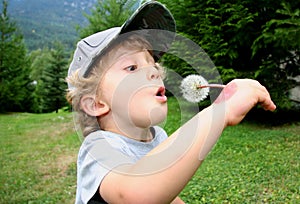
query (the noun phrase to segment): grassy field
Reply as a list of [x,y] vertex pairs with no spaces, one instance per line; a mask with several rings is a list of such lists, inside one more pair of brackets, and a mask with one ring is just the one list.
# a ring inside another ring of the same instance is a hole
[[[300,172],[300,124],[286,125],[278,127],[271,127],[246,123],[242,123],[238,126],[227,128],[215,147],[196,174],[183,191],[180,196],[187,203],[300,203],[300,184],[299,180]],[[0,115],[1,138],[0,143],[1,148],[0,181],[0,203],[74,203],[76,187],[76,162],[77,152],[81,142],[74,130],[71,113],[32,114],[26,113],[14,113],[10,114]],[[171,105],[167,124],[165,126],[168,132],[172,132],[179,124],[180,116],[178,107]]]
[[68,113],[50,114],[40,114],[14,113],[16,114],[0,115],[1,135],[0,141],[1,149],[0,203],[74,203],[74,198],[76,187],[76,155],[81,142],[74,133],[72,121],[72,114]]

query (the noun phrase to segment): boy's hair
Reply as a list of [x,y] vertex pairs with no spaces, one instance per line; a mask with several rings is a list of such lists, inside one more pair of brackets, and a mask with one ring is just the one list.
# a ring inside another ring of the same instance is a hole
[[[100,130],[101,124],[99,124],[97,118],[86,113],[84,111],[81,107],[81,100],[83,96],[88,95],[93,95],[96,99],[98,90],[99,83],[105,71],[111,66],[109,63],[110,59],[112,59],[114,55],[116,50],[122,47],[129,50],[137,51],[148,50],[151,55],[152,55],[151,47],[150,43],[140,36],[133,34],[134,35],[129,35],[124,38],[117,39],[106,51],[103,55],[96,60],[91,69],[87,77],[82,76],[79,72],[79,69],[65,79],[72,88],[67,90],[67,99],[72,106],[74,111],[76,112],[76,124],[78,124],[81,131],[84,137],[95,131]],[[164,77],[164,71],[163,67],[156,63],[156,65],[162,77]]]
[[[100,129],[101,124],[98,124],[98,118],[89,115],[84,112],[81,106],[81,100],[84,95],[93,95],[96,99],[98,91],[98,85],[106,69],[110,67],[109,60],[111,60],[117,49],[122,46],[126,49],[139,50],[149,50],[156,62],[160,59],[165,52],[167,52],[172,43],[175,38],[176,26],[175,20],[169,10],[161,3],[154,1],[148,1],[140,6],[128,19],[121,27],[114,27],[91,35],[79,41],[73,56],[73,59],[69,67],[67,80],[68,84],[67,99],[73,106],[74,111],[77,113],[76,122],[80,126],[75,126],[86,136],[92,132]],[[158,69],[162,69],[158,64]]]

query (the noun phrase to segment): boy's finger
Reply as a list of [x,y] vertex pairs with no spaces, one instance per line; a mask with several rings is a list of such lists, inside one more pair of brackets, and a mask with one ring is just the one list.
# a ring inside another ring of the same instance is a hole
[[274,111],[276,109],[276,105],[275,104],[272,100],[270,95],[266,88],[264,86],[260,86],[262,87],[262,92],[258,102],[264,109],[265,110]]
[[265,110],[274,111],[276,109],[276,105],[274,103],[271,99],[267,99],[261,103],[260,104],[264,109]]

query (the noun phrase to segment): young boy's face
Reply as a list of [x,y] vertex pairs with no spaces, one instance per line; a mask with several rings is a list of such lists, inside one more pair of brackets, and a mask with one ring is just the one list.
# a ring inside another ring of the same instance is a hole
[[109,105],[110,109],[111,118],[119,129],[125,131],[129,128],[136,127],[143,128],[147,128],[150,126],[155,125],[163,121],[167,114],[167,98],[165,95],[165,88],[162,79],[161,73],[156,66],[153,58],[147,50],[133,51],[121,47],[114,55],[112,65],[105,73],[99,85],[99,98]]

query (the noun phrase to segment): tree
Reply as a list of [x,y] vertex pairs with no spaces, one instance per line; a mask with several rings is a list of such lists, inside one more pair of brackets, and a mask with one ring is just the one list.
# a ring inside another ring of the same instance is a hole
[[58,112],[59,109],[67,105],[65,97],[66,89],[67,87],[65,82],[65,78],[67,74],[67,66],[68,62],[65,54],[63,45],[59,42],[55,42],[53,50],[52,48],[48,53],[45,49],[41,58],[36,58],[34,62],[38,65],[43,65],[42,70],[36,71],[41,73],[40,78],[36,78],[37,82],[35,94],[35,98],[36,106],[38,112],[51,112],[53,111]]
[[78,30],[81,38],[83,38],[95,33],[98,32],[105,30],[112,27],[121,26],[127,19],[138,5],[140,1],[126,0],[98,0],[95,6],[91,11],[91,14],[84,14],[84,15],[87,19],[89,23],[89,25],[83,28],[79,26],[78,26],[77,30]]
[[37,81],[40,80],[43,72],[43,68],[47,66],[48,66],[49,60],[51,56],[51,49],[50,51],[48,47],[45,47],[45,48],[32,51],[29,55],[30,62],[31,66],[30,70],[31,70],[30,74],[31,78],[33,81]]
[[195,42],[206,51],[218,69],[224,82],[226,83],[233,78],[252,78],[257,79],[270,90],[271,94],[279,109],[289,108],[288,101],[288,90],[296,84],[288,78],[299,74],[299,12],[300,2],[291,0],[277,1],[262,0],[258,2],[257,1],[243,0],[244,1],[213,0],[203,1],[185,0],[170,1],[166,0],[164,2],[172,12],[177,22],[177,30]]
[[0,105],[0,112],[13,111],[30,111],[31,103],[31,92],[33,87],[29,78],[29,65],[28,60],[26,54],[26,50],[25,45],[23,41],[23,37],[20,33],[17,26],[15,22],[11,21],[8,15],[7,10],[8,4],[6,0],[1,1],[3,5],[2,12],[0,18],[0,33],[1,37],[0,42]]
[[277,82],[270,84],[272,94],[277,100],[280,103],[279,106],[286,109],[288,109],[292,106],[288,97],[290,89],[300,85],[292,78],[300,75],[300,11],[299,7],[292,6],[288,3],[281,3],[282,7],[275,12],[279,15],[277,17],[267,22],[263,27],[261,34],[254,42],[252,46],[253,52],[253,56],[262,55],[262,61],[260,67],[255,73],[255,77],[266,83],[272,79]]
[[30,77],[34,84],[35,88],[33,92],[33,100],[32,111],[36,113],[40,113],[44,110],[42,101],[45,99],[42,97],[44,89],[41,85],[43,82],[42,77],[45,67],[49,67],[52,65],[49,65],[51,56],[51,51],[46,46],[46,48],[35,50],[31,52],[29,56],[31,65],[30,68],[31,72],[30,73]]
[[[253,66],[249,59],[251,56],[251,51],[249,48],[252,44],[251,42],[253,38],[251,30],[253,26],[256,13],[252,11],[240,2],[232,3],[232,1],[216,1],[212,0],[208,1],[196,1],[191,0],[187,1],[183,1],[173,2],[174,9],[171,6],[171,10],[175,10],[174,15],[177,22],[177,30],[198,44],[202,48],[203,48],[213,61],[219,70],[223,80],[225,83],[238,76],[238,71],[244,71],[249,72]],[[175,5],[180,4],[180,9]],[[169,5],[169,0],[165,2]]]

